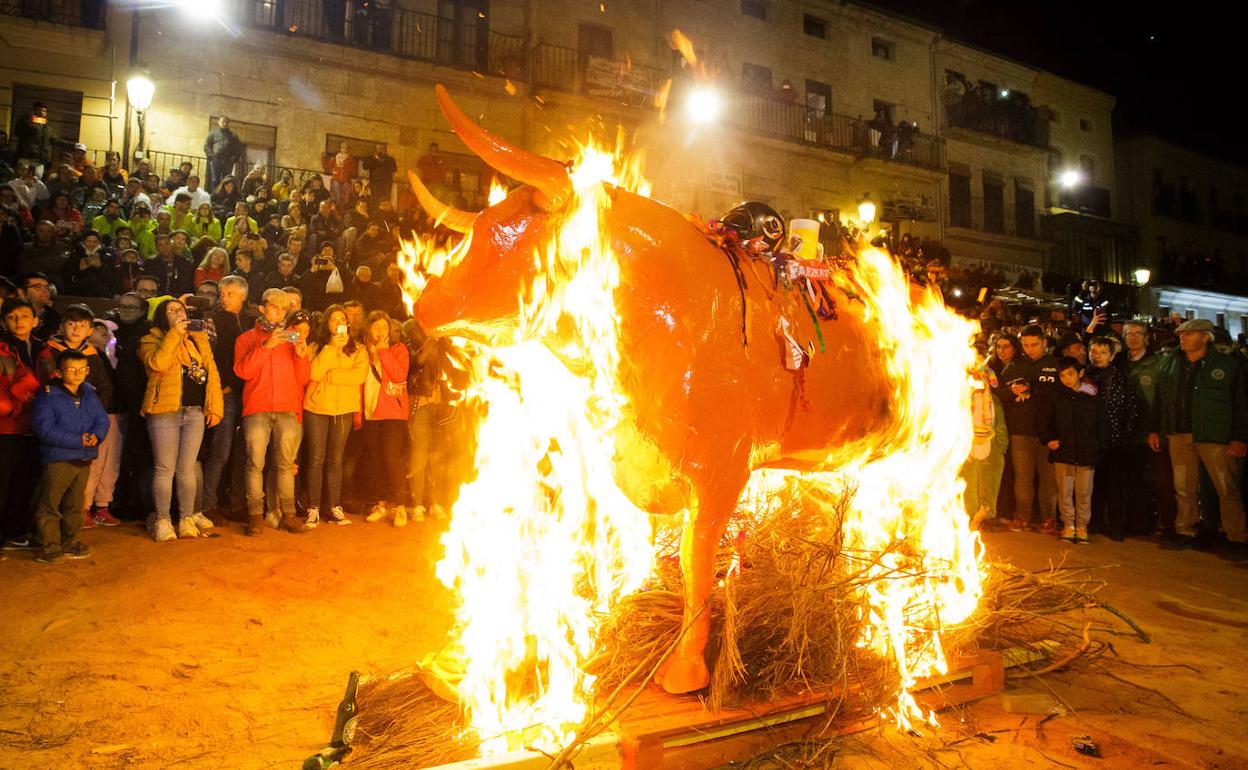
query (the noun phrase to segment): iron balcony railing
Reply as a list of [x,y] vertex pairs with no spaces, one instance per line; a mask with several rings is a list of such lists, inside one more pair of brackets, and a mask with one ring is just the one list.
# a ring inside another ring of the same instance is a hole
[[1039,239],[1039,213],[1034,207],[1018,208],[1013,204],[1002,201],[996,202],[979,197],[963,198],[951,196],[948,209],[948,226],[970,229],[982,232],[1031,239]]
[[[168,177],[171,170],[179,168],[185,162],[192,164],[192,172],[200,176],[201,180],[205,179],[206,165],[206,156],[149,150],[145,154],[145,158],[154,173],[158,174],[163,182]],[[264,184],[271,186],[278,182],[286,171],[291,172],[294,187],[301,187],[309,178],[326,176],[322,170],[304,168],[278,164],[260,164],[265,171]],[[232,172],[240,186],[251,171],[255,169],[256,165],[240,161]],[[106,160],[104,150],[88,150],[87,159],[98,168],[103,168]],[[365,174],[357,178],[366,178]]]
[[998,98],[994,96],[982,97],[973,94],[945,104],[946,125],[951,128],[959,128],[991,135],[1017,143],[1042,148],[1048,147],[1048,121],[1038,109],[1026,103],[1021,103],[1008,98]]
[[40,21],[92,29],[105,29],[107,10],[106,0],[0,0],[0,15],[20,17]]

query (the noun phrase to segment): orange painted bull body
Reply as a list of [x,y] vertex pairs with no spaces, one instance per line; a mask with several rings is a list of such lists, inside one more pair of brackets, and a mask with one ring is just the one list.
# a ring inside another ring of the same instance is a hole
[[[638,506],[658,514],[689,510],[680,554],[685,583],[685,621],[691,625],[659,679],[666,690],[678,694],[704,688],[710,682],[704,655],[709,629],[709,614],[699,612],[711,593],[716,547],[752,470],[760,465],[809,467],[820,463],[831,449],[867,436],[884,420],[890,390],[874,336],[862,316],[862,306],[834,289],[839,318],[821,324],[827,352],[814,354],[804,373],[805,400],[798,397],[798,375],[785,369],[776,325],[780,309],[765,263],[743,266],[747,285],[743,292],[724,253],[679,213],[655,201],[615,189],[606,227],[620,264],[620,284],[615,296],[619,325],[620,379],[628,395],[626,436],[617,442],[617,482]],[[442,109],[465,143],[496,169],[529,185],[516,189],[505,200],[476,215],[446,209],[412,178],[422,204],[445,223],[473,233],[469,251],[452,271],[430,280],[417,300],[416,316],[428,331],[492,341],[497,331],[515,327],[520,290],[534,277],[533,251],[548,241],[572,192],[563,165],[513,148],[475,126],[438,87]],[[803,342],[816,337],[810,316],[791,317],[794,337]],[[743,294],[747,343],[743,342]]]

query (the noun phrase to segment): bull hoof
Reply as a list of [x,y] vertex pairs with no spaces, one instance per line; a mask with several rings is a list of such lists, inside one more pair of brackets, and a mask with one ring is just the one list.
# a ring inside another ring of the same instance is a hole
[[710,672],[702,659],[689,660],[678,658],[672,658],[665,666],[661,668],[656,678],[666,692],[676,695],[691,693],[706,688],[710,682]]

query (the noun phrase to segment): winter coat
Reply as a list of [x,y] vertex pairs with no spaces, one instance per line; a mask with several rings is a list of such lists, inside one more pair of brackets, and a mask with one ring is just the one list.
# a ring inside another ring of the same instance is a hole
[[184,374],[183,367],[197,362],[205,367],[208,373],[203,410],[206,416],[221,419],[224,413],[223,400],[220,380],[207,334],[203,332],[182,333],[172,328],[168,333],[153,326],[140,342],[139,357],[149,374],[140,412],[145,415],[178,412],[182,407]]
[[35,123],[30,114],[18,121],[14,129],[15,153],[16,158],[31,158],[45,163],[51,160],[51,149],[56,139],[49,123]]
[[1124,353],[1124,357],[1130,378],[1136,389],[1142,412],[1137,424],[1132,443],[1139,445],[1145,444],[1150,430],[1150,415],[1155,401],[1157,378],[1161,358],[1159,354],[1150,351],[1137,361],[1130,361],[1129,356]]
[[1095,385],[1085,380],[1075,392],[1063,385],[1054,395],[1050,403],[1047,423],[1040,436],[1040,440],[1045,444],[1056,439],[1060,444],[1058,450],[1050,450],[1049,458],[1051,462],[1083,466],[1096,466],[1105,448],[1103,423]]
[[[1237,357],[1219,352],[1211,347],[1196,365],[1197,385],[1193,397],[1191,421],[1193,442],[1226,444],[1233,440],[1248,441],[1248,395],[1245,391],[1244,368]],[[1156,392],[1151,418],[1151,431],[1164,436],[1176,433],[1176,409],[1179,372],[1185,355],[1181,350],[1161,354],[1158,366]]]
[[102,214],[94,217],[91,221],[91,229],[95,230],[100,236],[102,240],[111,242],[114,237],[117,230],[123,228],[129,228],[130,224],[125,220],[119,217],[110,221],[106,215]]
[[63,267],[62,278],[64,289],[67,294],[77,296],[106,298],[111,297],[115,280],[113,275],[115,262],[112,253],[102,247],[96,252],[100,259],[100,266],[82,268],[82,260],[87,257],[85,250],[79,245]]
[[144,270],[158,281],[158,295],[180,296],[185,293],[194,293],[194,268],[189,260],[181,257],[174,256],[172,260],[167,262],[157,256],[144,260]]
[[[368,376],[381,384],[370,416],[368,412],[368,401],[369,385],[366,380],[362,415],[364,419],[373,421],[394,419],[407,420],[409,415],[409,402],[407,388],[407,376],[410,363],[407,346],[397,341],[388,347],[377,351],[379,366],[370,360],[368,364]],[[395,394],[387,393],[389,385],[395,385]]]
[[307,358],[296,356],[294,344],[283,343],[271,349],[262,344],[271,336],[257,323],[253,328],[240,336],[236,342],[234,371],[244,382],[242,415],[275,412],[292,412],[301,416],[305,389],[310,379],[311,363]]
[[348,354],[341,348],[326,344],[313,357],[309,384],[304,399],[304,410],[321,415],[334,416],[358,413],[362,407],[362,388],[369,372],[368,354],[363,345],[357,345],[354,354]]
[[[32,426],[39,441],[41,458],[44,464],[67,461],[89,462],[98,456],[98,443],[103,443],[109,428],[108,416],[90,384],[84,382],[79,387],[78,396],[71,394],[60,381],[44,387],[35,400],[32,417]],[[87,447],[82,445],[82,437],[87,432],[95,435],[100,439],[96,446]]]
[[1112,363],[1102,370],[1090,366],[1088,371],[1097,388],[1104,428],[1105,450],[1114,449],[1132,444],[1140,423],[1144,422],[1142,402],[1131,379],[1118,364]]
[[[111,411],[113,391],[112,376],[112,367],[107,357],[102,356],[89,342],[85,341],[76,349],[87,357],[89,370],[86,382],[92,386],[99,400],[107,411]],[[37,371],[41,384],[46,386],[59,376],[56,364],[56,357],[63,351],[68,349],[69,345],[61,335],[57,334],[50,337],[39,356]]]
[[205,236],[209,237],[215,242],[220,242],[222,239],[222,227],[220,221],[215,217],[211,217],[206,222],[200,219],[196,216],[187,220],[186,229],[192,243]]
[[[997,393],[1004,407],[1007,426],[1010,435],[1037,437],[1043,429],[1048,419],[1048,408],[1058,384],[1056,359],[1048,355],[1034,361],[1023,355],[1019,355],[1007,365],[999,376],[999,386]],[[1011,384],[1020,381],[1026,383],[1030,391],[1023,396],[1017,396],[1012,392]]]
[[30,433],[30,417],[31,405],[40,386],[37,378],[32,370],[21,362],[17,354],[0,341],[0,435],[18,435]]
[[115,340],[114,353],[115,357],[113,407],[116,412],[128,414],[141,408],[147,385],[147,371],[140,357],[141,340],[147,332],[150,325],[144,320],[128,324],[120,322],[114,336]]

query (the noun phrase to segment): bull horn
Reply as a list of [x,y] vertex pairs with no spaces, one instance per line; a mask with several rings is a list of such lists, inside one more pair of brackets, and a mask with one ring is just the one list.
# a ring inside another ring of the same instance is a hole
[[457,232],[465,234],[471,232],[476,218],[476,214],[451,207],[438,200],[427,188],[415,173],[409,170],[409,180],[421,205],[425,210],[437,223],[445,226]]
[[539,191],[534,201],[548,211],[559,209],[570,200],[573,190],[566,166],[552,159],[517,148],[481,128],[456,105],[445,88],[439,84],[435,88],[441,110],[457,135],[475,154],[496,170],[523,183],[531,185]]

